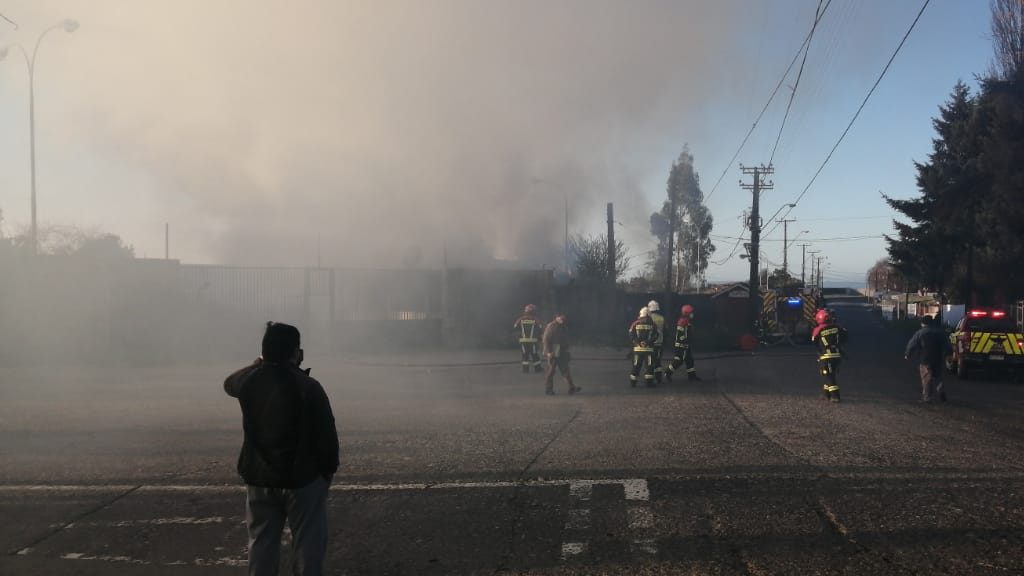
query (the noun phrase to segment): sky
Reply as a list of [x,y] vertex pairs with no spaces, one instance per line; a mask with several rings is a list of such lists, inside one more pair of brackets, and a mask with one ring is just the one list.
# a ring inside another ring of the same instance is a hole
[[[866,269],[886,255],[883,234],[891,233],[893,215],[880,193],[903,199],[916,195],[914,161],[926,160],[934,133],[930,122],[959,79],[973,86],[992,61],[988,3],[980,0],[933,0],[844,141],[811,186],[807,187],[921,8],[917,0],[832,0],[815,32],[799,84],[793,70],[734,163],[730,161],[806,36],[819,6],[818,0],[621,1],[603,0],[262,1],[242,0],[5,0],[0,10],[17,28],[0,19],[0,45],[33,45],[41,32],[69,17],[81,24],[71,35],[58,28],[42,38],[35,68],[37,191],[40,226],[72,226],[120,235],[140,257],[164,257],[166,223],[170,229],[170,256],[186,262],[250,266],[349,266],[386,268],[437,265],[561,267],[567,209],[569,234],[604,233],[606,202],[615,203],[616,235],[625,241],[637,273],[654,245],[647,219],[663,203],[669,168],[685,146],[691,152],[715,223],[709,281],[745,280],[750,269],[738,240],[751,199],[738,165],[774,164],[773,189],[761,194],[762,217],[788,214],[788,268],[800,273],[801,243],[824,258],[826,285],[863,285]],[[10,236],[26,229],[30,220],[28,74],[20,52],[10,51],[0,67],[0,231]],[[766,223],[762,262],[782,267],[782,228]],[[794,103],[784,127],[782,120],[791,91]],[[801,197],[793,210],[777,210]]]

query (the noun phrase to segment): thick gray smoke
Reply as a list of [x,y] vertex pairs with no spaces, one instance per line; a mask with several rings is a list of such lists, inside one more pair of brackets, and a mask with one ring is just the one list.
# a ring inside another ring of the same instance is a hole
[[[615,201],[619,219],[643,229],[652,206],[643,200],[640,175],[664,172],[683,144],[664,137],[712,96],[703,89],[735,42],[744,3],[592,0],[559,1],[441,0],[428,2],[356,1],[149,0],[145,2],[18,0],[3,7],[20,25],[19,31],[4,31],[0,43],[33,41],[37,32],[62,18],[75,17],[82,25],[71,37],[57,31],[45,39],[37,74],[40,156],[40,214],[44,220],[82,223],[116,232],[149,256],[163,255],[163,222],[172,223],[172,256],[189,261],[279,265],[316,263],[318,237],[324,266],[438,265],[445,246],[454,264],[480,264],[495,258],[532,266],[560,263],[565,200],[569,202],[571,231],[600,231],[606,202]],[[23,101],[24,72],[8,61],[0,65],[0,95],[5,103]],[[14,162],[27,152],[20,108],[0,142]],[[7,220],[23,221],[20,195],[4,192]],[[22,176],[5,174],[4,190],[26,190]]]

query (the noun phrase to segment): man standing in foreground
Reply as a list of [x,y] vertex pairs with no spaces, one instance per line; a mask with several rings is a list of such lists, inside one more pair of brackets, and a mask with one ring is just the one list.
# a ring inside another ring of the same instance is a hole
[[339,463],[339,444],[334,418],[329,401],[321,385],[300,368],[303,358],[298,328],[285,324],[268,322],[262,342],[262,356],[252,364],[233,373],[223,382],[226,393],[238,399],[243,415],[244,438],[237,469],[247,485],[246,520],[249,535],[248,560],[250,575],[276,575],[278,571],[282,529],[287,518],[293,539],[293,574],[322,575],[327,543],[327,518],[326,509],[328,490]]
[[921,328],[909,339],[905,351],[905,359],[909,359],[910,355],[916,350],[920,350],[919,359],[919,370],[922,388],[921,402],[930,402],[933,393],[937,393],[940,401],[946,402],[946,395],[941,380],[941,376],[944,365],[945,356],[952,353],[952,346],[944,330],[937,326],[930,315],[926,315],[921,318]]
[[568,333],[565,324],[565,314],[558,314],[545,328],[542,339],[544,355],[547,361],[547,367],[545,385],[545,391],[549,396],[554,394],[553,382],[556,369],[560,371],[568,385],[568,394],[575,394],[582,389],[574,385],[569,364],[570,359]]

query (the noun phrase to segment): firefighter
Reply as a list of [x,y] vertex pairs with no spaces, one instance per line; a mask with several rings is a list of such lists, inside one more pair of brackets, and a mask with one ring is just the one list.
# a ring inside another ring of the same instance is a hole
[[681,306],[681,316],[677,322],[674,345],[674,358],[666,370],[667,380],[671,383],[672,375],[681,365],[686,364],[688,381],[702,381],[696,373],[690,342],[690,332],[694,315],[694,307],[688,304]]
[[650,316],[648,307],[644,307],[640,310],[638,318],[630,325],[629,332],[633,345],[632,368],[629,378],[631,387],[636,387],[640,372],[646,366],[644,373],[645,384],[649,387],[655,386],[655,376],[653,362],[654,349],[653,344],[659,336],[657,327]]
[[536,306],[532,304],[527,304],[524,309],[524,313],[514,323],[513,329],[519,329],[519,340],[522,356],[522,373],[528,373],[532,364],[534,372],[542,372],[542,364],[538,348],[541,333],[544,325],[536,315]]
[[840,390],[837,375],[843,354],[841,345],[847,340],[847,331],[837,323],[832,312],[826,309],[820,309],[816,312],[815,319],[817,324],[812,333],[811,339],[817,346],[819,353],[819,371],[823,378],[823,385],[824,399],[836,403],[840,402]]
[[664,376],[664,370],[662,366],[662,357],[664,345],[664,332],[665,320],[664,316],[659,313],[660,307],[657,301],[651,300],[647,306],[649,314],[657,329],[657,336],[653,344],[654,351],[652,357],[655,374],[655,380],[659,385],[662,381]]
[[555,319],[546,325],[543,334],[543,351],[548,364],[545,383],[545,394],[554,396],[553,382],[556,369],[560,371],[568,386],[568,395],[577,394],[582,388],[575,385],[573,381],[569,365],[570,358],[568,333],[565,323],[565,314],[558,314]]

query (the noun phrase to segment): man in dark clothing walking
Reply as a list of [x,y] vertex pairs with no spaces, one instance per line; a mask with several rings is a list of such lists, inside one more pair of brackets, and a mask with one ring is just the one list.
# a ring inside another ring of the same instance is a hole
[[287,519],[293,538],[293,574],[322,575],[327,543],[326,504],[329,486],[339,464],[339,443],[334,418],[328,398],[319,382],[309,376],[309,371],[299,369],[303,359],[299,331],[292,325],[268,322],[262,342],[262,355],[254,363],[231,374],[223,383],[226,393],[238,399],[242,411],[244,438],[237,468],[247,486],[246,519],[249,536],[249,575],[277,575],[282,531]]
[[560,371],[568,386],[568,394],[574,394],[582,390],[573,381],[569,364],[570,358],[568,333],[565,323],[565,314],[558,314],[553,321],[547,324],[543,333],[543,350],[547,363],[545,386],[545,392],[549,395],[554,395],[553,381],[556,370]]
[[921,328],[911,337],[906,346],[904,359],[908,359],[915,350],[919,350],[919,370],[922,388],[921,402],[929,402],[933,394],[937,393],[940,401],[946,401],[946,395],[941,380],[941,376],[944,366],[945,356],[952,353],[952,346],[944,330],[935,323],[931,316],[926,315],[921,318]]

